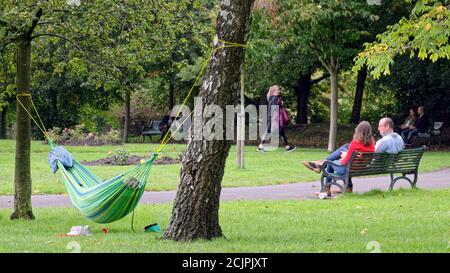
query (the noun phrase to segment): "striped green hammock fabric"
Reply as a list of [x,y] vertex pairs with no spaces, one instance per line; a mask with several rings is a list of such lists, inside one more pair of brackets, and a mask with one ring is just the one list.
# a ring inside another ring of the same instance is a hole
[[91,172],[81,164],[73,159],[73,167],[67,168],[59,161],[57,163],[59,169],[62,173],[64,182],[73,205],[85,216],[91,220],[98,223],[109,223],[123,218],[135,209],[145,189],[150,170],[157,155],[155,152],[150,159],[128,171],[124,173],[107,180],[103,180]]

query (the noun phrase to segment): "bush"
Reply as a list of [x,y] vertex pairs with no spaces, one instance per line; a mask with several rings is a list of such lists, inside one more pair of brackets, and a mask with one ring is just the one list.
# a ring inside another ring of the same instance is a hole
[[120,144],[121,142],[120,131],[113,129],[111,129],[107,132],[103,134],[97,134],[93,132],[89,132],[83,123],[75,126],[73,129],[67,128],[62,129],[58,127],[55,127],[51,130],[48,133],[50,137],[55,143],[63,145],[86,145],[93,146],[97,145],[114,144]]
[[129,153],[129,152],[122,148],[118,148],[113,156],[115,164],[116,165],[128,165]]

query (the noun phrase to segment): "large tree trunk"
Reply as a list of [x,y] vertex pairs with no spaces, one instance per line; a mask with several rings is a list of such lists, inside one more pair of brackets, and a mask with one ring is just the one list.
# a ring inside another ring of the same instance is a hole
[[3,106],[1,113],[0,128],[0,139],[6,139],[7,127],[7,116],[8,106]]
[[329,134],[328,151],[331,152],[336,149],[336,141],[338,124],[337,120],[338,116],[338,70],[334,62],[333,58],[331,62],[330,77],[331,88],[330,105],[330,129]]
[[355,93],[354,101],[351,119],[350,122],[354,124],[358,124],[360,121],[361,109],[362,105],[363,93],[367,76],[367,67],[365,66],[360,70],[358,72],[357,79],[357,83]]
[[16,145],[15,168],[14,191],[14,211],[10,218],[13,219],[23,218],[28,219],[35,219],[32,210],[31,198],[32,188],[30,165],[30,144],[31,130],[30,117],[26,111],[30,112],[30,101],[31,97],[23,94],[31,94],[30,84],[31,82],[31,42],[28,40],[19,40],[17,43],[17,55],[16,64],[17,74],[16,79],[18,100],[24,105],[17,103],[16,126]]
[[296,123],[299,124],[307,124],[308,122],[308,112],[307,114],[308,106],[308,99],[310,94],[311,88],[311,79],[312,73],[307,73],[309,74],[305,74],[300,77],[297,84],[294,88],[297,98],[297,108]]
[[131,105],[130,106],[131,96],[131,91],[128,89],[126,89],[125,94],[125,111],[123,129],[123,137],[122,141],[123,143],[127,143],[128,141],[128,135],[130,120],[130,115],[131,109],[130,111]]
[[[231,141],[221,140],[196,140],[193,133],[189,142],[186,153],[183,159],[179,185],[174,203],[171,220],[168,228],[165,233],[165,238],[181,241],[189,241],[197,239],[211,239],[222,236],[222,232],[219,222],[219,207],[221,188],[221,182],[224,172],[225,162],[231,145]],[[203,100],[204,105],[216,104],[224,110],[226,105],[236,105],[239,85],[240,72],[243,65],[245,53],[243,47],[221,48],[214,53],[203,82],[199,95]],[[220,5],[220,9],[217,21],[214,47],[216,48],[222,44],[218,39],[236,43],[246,44],[250,25],[250,17],[253,0],[243,1],[235,1],[223,0]],[[203,121],[208,123],[208,118]],[[195,123],[193,127],[199,126]]]

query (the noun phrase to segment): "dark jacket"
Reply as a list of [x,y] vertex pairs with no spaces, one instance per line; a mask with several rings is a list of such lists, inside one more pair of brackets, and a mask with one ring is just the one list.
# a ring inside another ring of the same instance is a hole
[[418,117],[415,123],[415,128],[419,130],[419,132],[423,133],[426,132],[429,126],[429,122],[428,115],[424,114],[423,115]]

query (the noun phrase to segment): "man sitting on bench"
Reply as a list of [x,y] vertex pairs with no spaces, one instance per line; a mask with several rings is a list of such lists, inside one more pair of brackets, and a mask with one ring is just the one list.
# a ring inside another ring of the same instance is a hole
[[[380,120],[378,126],[379,134],[383,137],[375,143],[375,152],[384,153],[382,152],[391,153],[398,153],[404,150],[405,146],[403,139],[394,130],[394,124],[391,118],[385,117]],[[321,174],[322,166],[325,161],[332,161],[340,159],[342,155],[347,153],[349,146],[348,142],[342,146],[328,156],[326,160],[312,161],[303,161],[304,166],[311,170]],[[350,178],[348,192],[352,192],[352,182]],[[338,190],[333,192],[339,192]]]
[[391,118],[385,117],[379,121],[378,129],[380,134],[383,137],[375,143],[375,152],[382,153],[382,152],[393,153],[398,153],[404,150],[405,146],[404,142],[401,136],[394,132],[394,124]]

